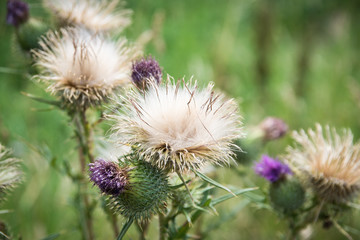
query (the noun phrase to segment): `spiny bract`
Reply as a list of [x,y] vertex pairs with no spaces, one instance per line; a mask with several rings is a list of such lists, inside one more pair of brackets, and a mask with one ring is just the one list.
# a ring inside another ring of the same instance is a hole
[[135,220],[147,220],[154,214],[164,211],[167,205],[166,202],[169,195],[170,189],[167,176],[162,170],[138,158],[134,153],[124,159],[119,164],[121,169],[127,169],[127,183],[124,188],[124,189],[119,195],[110,197],[110,203],[113,209],[122,215],[127,218],[132,218]]

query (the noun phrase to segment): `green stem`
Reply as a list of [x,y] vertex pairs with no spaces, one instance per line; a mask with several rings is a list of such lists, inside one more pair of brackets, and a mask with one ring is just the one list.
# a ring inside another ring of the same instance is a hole
[[166,235],[167,223],[165,216],[163,213],[159,213],[159,240],[164,240],[166,239]]
[[130,218],[125,224],[122,229],[118,237],[117,236],[117,240],[122,240],[122,239],[125,235],[128,230],[132,224],[134,220],[133,218]]
[[84,229],[83,230],[84,238],[87,240],[94,240],[95,238],[93,230],[92,212],[92,208],[90,207],[89,200],[87,194],[87,187],[88,185],[86,179],[86,165],[90,162],[92,162],[93,158],[90,149],[92,144],[90,136],[91,136],[91,132],[88,123],[86,119],[86,109],[84,109],[74,116],[74,121],[76,129],[76,135],[78,139],[79,145],[79,158],[81,170],[81,177],[78,182],[79,186],[79,195],[81,200],[83,204],[83,209],[82,213],[85,224],[82,225]]

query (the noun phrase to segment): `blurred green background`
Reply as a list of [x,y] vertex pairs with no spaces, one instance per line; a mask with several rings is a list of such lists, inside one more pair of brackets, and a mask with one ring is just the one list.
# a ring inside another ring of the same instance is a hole
[[[134,11],[132,17],[133,23],[123,34],[134,42],[144,31],[152,29],[156,32],[155,36],[147,45],[144,53],[153,55],[167,73],[177,78],[194,76],[203,85],[210,81],[215,82],[217,88],[238,100],[244,119],[245,129],[258,123],[267,116],[274,116],[284,119],[292,130],[302,128],[314,127],[314,123],[329,124],[338,128],[351,128],[357,140],[360,136],[360,1],[282,0],[171,0],[149,1],[145,0],[127,1],[126,7]],[[58,110],[46,111],[47,106],[31,100],[20,92],[26,92],[50,98],[38,83],[31,80],[27,68],[28,60],[17,47],[13,27],[5,24],[6,1],[2,0],[0,7],[0,142],[13,149],[16,156],[22,159],[25,178],[22,184],[12,194],[2,208],[14,211],[0,216],[8,223],[15,236],[20,236],[24,239],[41,239],[49,235],[60,233],[59,239],[80,239],[76,214],[72,206],[72,200],[76,190],[69,179],[53,168],[65,160],[74,159],[76,144],[66,115]],[[208,239],[278,239],[286,230],[286,224],[275,213],[248,206],[235,217],[210,233]],[[95,213],[95,229],[98,239],[112,239],[112,232],[102,211],[99,207]],[[265,151],[273,156],[281,154],[291,139],[286,137],[268,144]],[[246,186],[243,179],[224,169],[218,172],[222,182],[236,186]],[[312,239],[345,239],[336,229],[325,230],[318,226]],[[41,1],[28,1],[30,5],[30,15],[46,19],[48,15],[42,8]],[[353,212],[342,219],[345,223],[360,231],[360,214]],[[219,218],[232,207],[239,203],[239,199],[234,199],[218,207],[220,216],[208,216],[209,219]],[[254,176],[249,165],[246,169],[257,184],[266,188],[266,182]],[[157,225],[154,220],[150,239],[155,239]],[[136,232],[132,229],[126,238],[136,239]],[[359,232],[353,231],[354,239],[360,239]]]

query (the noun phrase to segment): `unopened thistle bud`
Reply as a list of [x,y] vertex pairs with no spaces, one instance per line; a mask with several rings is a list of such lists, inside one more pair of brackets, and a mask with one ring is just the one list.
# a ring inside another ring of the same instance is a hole
[[300,208],[303,204],[305,200],[305,192],[302,186],[299,181],[295,178],[288,178],[281,181],[278,181],[271,184],[269,189],[270,199],[274,207],[279,210],[285,213],[290,213]]
[[22,173],[19,169],[19,160],[18,160],[9,156],[11,152],[4,147],[0,144],[0,201],[1,201],[6,198],[6,194],[12,189],[20,182],[22,177]]
[[165,173],[156,167],[144,161],[138,159],[134,156],[130,156],[134,159],[127,157],[122,161],[120,161],[118,165],[114,163],[107,163],[104,161],[98,161],[91,165],[90,170],[90,178],[100,189],[104,193],[110,195],[110,203],[114,211],[118,212],[126,218],[132,218],[135,220],[148,220],[152,215],[162,211],[166,208],[166,203],[170,190],[167,177]]
[[17,33],[17,39],[20,46],[22,50],[26,51],[30,51],[32,49],[38,49],[40,46],[39,42],[42,36],[48,31],[49,27],[42,21],[34,18],[30,18],[27,22],[19,26]]
[[12,25],[16,27],[20,27],[19,26],[27,21],[29,17],[29,7],[27,3],[19,0],[8,0],[7,3],[7,13],[6,20],[7,24]]
[[287,133],[288,129],[288,127],[286,123],[281,119],[273,117],[267,117],[261,122],[260,127],[263,132],[264,136],[264,140],[268,141],[278,139],[282,137]]
[[273,183],[283,178],[288,174],[292,174],[292,173],[289,167],[285,164],[281,162],[266,155],[262,155],[262,160],[255,165],[255,172],[269,181]]
[[90,178],[91,181],[94,182],[94,185],[97,185],[101,191],[106,194],[116,196],[122,192],[127,183],[127,169],[121,169],[116,163],[108,161],[102,160],[98,160],[93,163],[89,164]]
[[131,75],[133,83],[140,89],[146,89],[147,87],[147,82],[151,79],[157,83],[159,85],[162,79],[162,72],[160,67],[157,61],[151,57],[147,57],[149,58],[143,58],[133,63],[132,68],[132,75]]

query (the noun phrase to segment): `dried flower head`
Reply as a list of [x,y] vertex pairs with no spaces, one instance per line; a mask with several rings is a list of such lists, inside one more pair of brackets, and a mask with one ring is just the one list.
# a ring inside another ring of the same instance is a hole
[[98,186],[101,191],[106,194],[113,195],[115,196],[120,194],[124,189],[124,188],[128,182],[127,179],[127,168],[122,169],[115,163],[113,162],[102,160],[101,159],[89,164],[90,180],[95,183],[93,184]]
[[7,13],[6,20],[7,24],[17,27],[21,24],[25,23],[28,20],[29,16],[29,7],[27,3],[19,0],[8,0],[7,3]]
[[281,119],[273,117],[267,117],[261,122],[260,127],[264,133],[264,139],[268,141],[271,140],[279,139],[280,138],[286,134],[288,130],[288,127],[286,123]]
[[295,147],[289,147],[286,159],[294,165],[299,171],[303,173],[306,180],[313,188],[318,196],[324,200],[334,202],[339,202],[347,200],[360,191],[360,144],[353,145],[353,136],[350,130],[344,130],[343,135],[338,135],[335,129],[332,129],[328,126],[325,127],[325,137],[321,126],[317,123],[316,130],[309,129],[307,133],[303,130],[293,133],[293,138],[299,145]]
[[40,43],[42,49],[37,50],[33,52],[36,59],[36,63],[40,68],[40,73],[37,77],[48,85],[48,90],[53,94],[60,95],[68,103],[75,105],[86,106],[98,103],[108,98],[118,87],[130,82],[131,62],[135,55],[134,50],[126,47],[126,40],[121,40],[117,42],[113,42],[105,39],[100,35],[95,35],[90,33],[83,29],[77,28],[62,29],[60,32],[50,32]]
[[60,21],[67,25],[84,27],[91,31],[98,32],[105,32],[114,30],[121,31],[131,23],[130,16],[132,11],[125,9],[118,10],[116,9],[119,4],[119,0],[111,0],[113,1],[103,0],[98,1],[96,0],[44,0],[45,4],[55,15]]
[[19,169],[19,160],[15,158],[10,157],[11,151],[7,149],[3,146],[0,143],[0,200],[3,200],[6,196],[6,194],[20,182],[22,177],[22,173]]
[[157,61],[151,57],[147,57],[149,58],[143,58],[133,63],[132,68],[132,75],[131,75],[133,83],[140,89],[146,89],[147,87],[147,80],[148,82],[151,77],[157,84],[160,84],[162,77],[162,72],[160,67]]
[[292,174],[292,173],[289,167],[285,164],[276,159],[274,159],[266,155],[262,155],[262,160],[255,165],[255,172],[266,179],[271,182],[275,182],[282,178],[283,177],[288,174]]
[[163,169],[183,172],[190,169],[197,169],[207,162],[219,164],[227,163],[233,156],[232,147],[235,147],[232,141],[243,136],[237,105],[233,100],[226,100],[223,95],[213,91],[213,85],[209,84],[207,89],[201,90],[194,84],[179,81],[175,82],[168,77],[167,83],[160,85],[154,82],[149,82],[149,89],[145,92],[131,91],[126,99],[121,99],[124,103],[121,112],[109,117],[116,122],[113,127],[114,135],[120,143],[136,146],[145,160],[153,163]]

